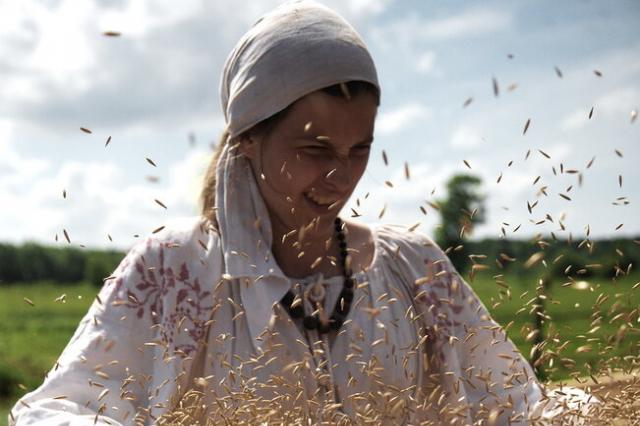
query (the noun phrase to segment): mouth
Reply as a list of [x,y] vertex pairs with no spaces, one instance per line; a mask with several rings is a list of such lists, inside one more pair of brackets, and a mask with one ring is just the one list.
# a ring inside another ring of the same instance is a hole
[[325,208],[329,210],[333,207],[340,203],[341,199],[334,196],[323,196],[316,194],[312,192],[305,192],[304,195],[308,201],[316,206]]

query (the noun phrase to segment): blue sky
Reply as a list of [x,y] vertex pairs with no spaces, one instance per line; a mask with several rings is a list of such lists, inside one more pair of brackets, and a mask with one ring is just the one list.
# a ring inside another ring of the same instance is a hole
[[[588,225],[593,237],[640,236],[640,185],[640,119],[632,123],[631,112],[640,108],[640,1],[491,1],[475,2],[447,1],[333,0],[322,2],[344,15],[362,35],[376,61],[383,91],[370,165],[352,199],[371,194],[360,210],[365,222],[378,222],[378,213],[386,203],[385,222],[411,225],[421,221],[420,230],[431,234],[439,217],[426,203],[443,196],[445,179],[458,172],[472,172],[483,178],[488,210],[487,222],[476,230],[476,236],[498,237],[503,227],[508,236],[524,238],[538,233],[583,236]],[[144,235],[175,217],[196,214],[200,179],[223,124],[217,88],[224,59],[237,40],[261,14],[278,5],[279,1],[182,1],[179,8],[170,1],[40,1],[0,2],[0,241],[52,243],[66,229],[74,245],[126,248],[136,241],[135,234]],[[561,162],[564,170],[579,170],[584,178],[580,187],[577,174],[560,173]],[[411,181],[404,179],[403,162],[410,164]],[[121,37],[104,37],[103,31],[121,31]],[[491,83],[495,77],[500,93],[495,97]],[[391,162],[384,166],[381,152],[384,148]],[[526,136],[521,133],[528,118],[532,121]],[[525,203],[539,202],[530,215]],[[613,205],[620,196],[630,204]],[[81,133],[80,126],[92,129],[92,134]],[[169,209],[162,209],[153,199],[161,200]],[[151,158],[158,166],[152,167],[144,158]],[[422,204],[428,211],[426,218],[419,209]],[[560,219],[567,231],[558,232]],[[548,215],[554,220],[539,224]],[[466,98],[474,100],[463,109]],[[557,194],[570,195],[570,202]],[[591,169],[585,166],[595,156]]]

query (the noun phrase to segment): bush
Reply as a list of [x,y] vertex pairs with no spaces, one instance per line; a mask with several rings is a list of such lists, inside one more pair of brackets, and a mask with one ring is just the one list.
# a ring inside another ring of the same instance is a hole
[[18,393],[19,389],[18,384],[24,383],[24,378],[16,370],[6,366],[0,365],[0,399],[7,399],[14,396]]
[[21,276],[19,281],[35,281],[56,279],[53,277],[54,263],[53,259],[44,246],[33,243],[27,243],[18,249],[17,263],[19,267]]
[[21,271],[18,262],[18,249],[14,246],[7,244],[0,244],[0,283],[8,283],[20,281],[22,280]]
[[123,254],[118,252],[102,252],[94,251],[87,254],[84,273],[84,279],[93,285],[100,287],[104,284],[104,279],[112,274],[122,259]]

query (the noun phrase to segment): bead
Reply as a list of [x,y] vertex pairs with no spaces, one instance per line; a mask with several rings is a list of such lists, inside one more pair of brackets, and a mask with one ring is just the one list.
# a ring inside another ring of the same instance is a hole
[[[337,306],[336,311],[338,311],[334,313],[344,316],[345,318],[349,313],[351,306],[351,304],[345,301],[342,305]],[[344,309],[343,311],[342,307],[343,305]]]
[[285,308],[289,309],[292,303],[293,303],[294,297],[293,293],[289,290],[283,297],[281,300],[281,302],[285,307]]
[[346,254],[346,250],[345,250],[347,246],[347,243],[344,241],[340,241],[338,244],[341,250],[341,254],[343,250],[344,251],[345,251]]
[[344,241],[345,239],[345,238],[344,234],[340,232],[340,233],[337,234],[337,239],[340,241]]
[[341,314],[335,313],[334,313],[331,318],[330,323],[330,328],[334,330],[339,330],[342,326],[344,322],[344,318]]
[[340,296],[340,297],[344,299],[346,303],[351,303],[353,300],[354,295],[352,290],[347,289],[345,288],[341,291]]
[[352,278],[347,278],[344,284],[345,288],[349,289],[353,289],[353,288],[355,285],[355,280]]
[[315,329],[318,327],[319,321],[317,317],[315,316],[305,316],[303,320],[304,327],[309,330]]
[[318,331],[320,334],[324,334],[329,332],[331,328],[329,323],[326,323],[318,322]]
[[289,314],[294,318],[302,318],[304,315],[304,310],[301,303],[298,305],[289,309]]

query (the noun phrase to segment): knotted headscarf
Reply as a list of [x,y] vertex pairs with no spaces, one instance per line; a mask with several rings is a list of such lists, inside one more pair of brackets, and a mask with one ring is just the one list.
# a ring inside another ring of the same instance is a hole
[[[351,25],[335,12],[313,1],[303,0],[284,4],[260,18],[239,41],[226,60],[220,86],[222,108],[225,116],[230,139],[277,113],[305,95],[329,86],[354,80],[371,83],[380,91],[374,63],[363,41]],[[216,215],[222,246],[225,273],[241,282],[241,297],[246,313],[250,331],[257,349],[261,349],[261,343],[254,340],[272,323],[273,304],[278,302],[292,285],[273,258],[271,248],[273,237],[268,213],[249,162],[232,144],[226,143],[217,163],[216,200]]]

